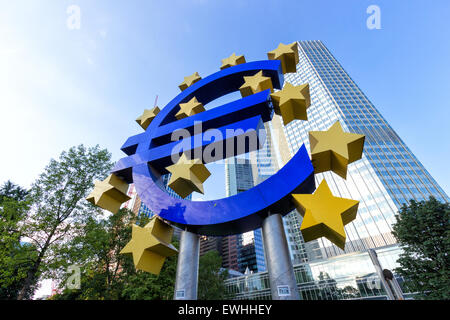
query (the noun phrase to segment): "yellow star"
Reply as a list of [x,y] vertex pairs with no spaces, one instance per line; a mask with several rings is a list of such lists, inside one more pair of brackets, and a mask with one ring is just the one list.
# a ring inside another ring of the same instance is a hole
[[184,77],[184,81],[179,85],[179,88],[183,91],[196,82],[202,79],[199,74],[200,73],[196,72],[190,76]]
[[222,70],[229,67],[236,66],[236,65],[246,63],[245,58],[243,55],[237,56],[236,55],[234,52],[231,56],[222,60],[222,66],[219,68]]
[[184,153],[180,158],[177,163],[166,168],[172,175],[169,181],[168,186],[176,192],[180,197],[185,198],[194,191],[204,194],[203,183],[211,174],[204,164],[198,159],[188,160]]
[[280,91],[271,94],[272,101],[274,106],[275,113],[282,116],[284,124],[285,125],[289,123],[295,119],[303,120],[307,120],[307,109],[310,105],[309,85],[305,84],[297,86],[294,86],[286,81],[284,88]]
[[94,182],[95,186],[93,190],[86,199],[88,201],[95,205],[107,210],[115,214],[120,208],[121,204],[127,201],[132,198],[126,195],[128,188],[128,184],[118,177],[111,173],[105,180],[101,181],[97,180]]
[[267,77],[263,76],[262,70],[261,70],[253,76],[244,76],[244,84],[239,88],[241,93],[242,97],[244,97],[269,89],[273,92],[273,87],[272,82],[270,77]]
[[312,165],[313,163],[315,173],[325,172],[331,170],[343,178],[346,178],[348,164],[360,159],[361,159],[362,155],[365,137],[364,135],[344,132],[338,120],[328,131],[313,131],[309,132],[309,138],[311,151]]
[[274,50],[267,53],[269,60],[281,60],[282,70],[283,74],[288,73],[296,72],[296,66],[299,62],[298,50],[297,41],[287,45],[280,43],[278,47]]
[[293,194],[294,202],[298,210],[304,218],[300,229],[302,233],[303,237],[306,242],[314,240],[321,237],[325,237],[344,251],[346,236],[344,226],[354,220],[356,217],[359,201],[344,198],[334,197],[329,188],[325,180],[323,180],[313,195],[307,194]]
[[197,97],[193,97],[189,102],[185,103],[180,103],[180,109],[178,113],[174,116],[178,119],[182,119],[193,115],[201,112],[205,111],[205,109],[203,105],[195,98]]
[[173,228],[154,216],[148,224],[143,228],[133,224],[132,229],[132,238],[125,247],[121,250],[120,254],[132,253],[133,259],[136,269],[142,270],[157,275],[159,275],[164,262],[167,257],[175,255],[178,251],[170,242],[173,234]]
[[160,111],[159,107],[155,106],[157,107],[155,107],[151,109],[145,109],[142,115],[136,119],[136,121],[145,131],[151,122],[156,116]]

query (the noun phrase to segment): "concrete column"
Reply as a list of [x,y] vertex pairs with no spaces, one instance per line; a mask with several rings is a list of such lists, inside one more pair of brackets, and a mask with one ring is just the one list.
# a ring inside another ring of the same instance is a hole
[[285,234],[281,214],[270,214],[263,222],[262,227],[264,246],[271,290],[273,300],[299,300],[300,298],[298,291],[292,263],[290,258],[288,246]]
[[197,300],[198,279],[199,257],[200,241],[198,235],[188,231],[181,231],[180,246],[178,258],[174,298],[176,300]]

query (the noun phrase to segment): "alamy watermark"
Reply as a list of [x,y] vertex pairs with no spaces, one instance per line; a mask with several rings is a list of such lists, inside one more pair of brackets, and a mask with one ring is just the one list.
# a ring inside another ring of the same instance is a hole
[[79,30],[81,27],[81,10],[79,6],[77,5],[71,5],[67,7],[66,12],[68,16],[66,22],[67,28],[70,30]]
[[369,30],[377,29],[381,29],[381,11],[379,6],[377,5],[371,5],[367,7],[366,12],[366,13],[370,15],[367,19],[366,21],[366,25]]
[[[264,128],[258,129],[249,129],[245,130],[242,128],[227,129],[224,131],[217,129],[209,129],[203,132],[201,120],[194,122],[193,132],[186,129],[178,129],[171,133],[171,142],[177,142],[172,149],[171,157],[172,163],[177,163],[183,152],[188,159],[199,159],[204,163],[216,162],[237,155],[243,154],[261,149],[266,137],[266,132]],[[196,148],[192,148],[194,145]]]
[[67,270],[67,273],[71,274],[68,278],[66,282],[66,288],[71,290],[76,289],[80,289],[81,287],[81,275],[80,266],[78,265],[70,265]]

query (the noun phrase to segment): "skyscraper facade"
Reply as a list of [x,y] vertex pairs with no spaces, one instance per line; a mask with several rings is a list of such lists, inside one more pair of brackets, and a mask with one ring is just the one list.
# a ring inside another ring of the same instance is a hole
[[239,271],[238,260],[238,247],[239,235],[229,235],[231,236],[222,237],[218,238],[220,239],[222,248],[221,247],[222,266],[223,268],[230,269],[237,271]]
[[[244,273],[248,269],[254,272],[260,272],[266,270],[263,242],[261,229],[257,229],[243,234],[229,237],[236,237],[237,251],[237,259],[238,271]],[[244,191],[248,190],[254,186],[254,180],[252,164],[249,159],[239,158],[229,158],[225,160],[226,188],[226,197],[231,196]]]
[[[419,161],[346,72],[321,41],[302,41],[298,43],[299,53],[299,62],[297,72],[285,75],[285,81],[295,85],[309,83],[312,104],[308,109],[308,121],[294,121],[285,126],[281,124],[279,116],[274,117],[273,125],[277,132],[280,147],[288,147],[288,153],[284,149],[285,158],[287,153],[293,155],[303,143],[309,151],[308,131],[327,131],[336,121],[340,122],[345,131],[366,135],[363,158],[349,166],[346,181],[330,171],[316,175],[316,186],[325,178],[335,196],[360,200],[357,218],[345,227],[347,238],[345,252],[363,251],[370,248],[386,246],[396,242],[391,232],[396,214],[402,205],[412,199],[419,201],[432,196],[441,201],[449,201],[448,197]],[[313,259],[330,257],[342,254],[342,250],[333,245],[323,237],[314,249],[316,253],[310,252]]]
[[[285,126],[276,114],[271,122],[272,161],[275,157],[282,168],[304,143],[309,151],[309,131],[326,131],[338,120],[346,132],[365,134],[363,159],[349,165],[346,180],[331,172],[315,174],[316,186],[325,178],[334,196],[360,200],[357,218],[345,226],[347,240],[343,251],[324,238],[304,243],[300,230],[302,216],[295,210],[284,217],[288,246],[297,246],[299,255],[293,259],[294,270],[301,299],[386,299],[387,295],[366,250],[374,247],[383,268],[394,270],[398,265],[397,260],[402,251],[391,232],[395,217],[401,206],[412,199],[419,201],[432,196],[441,201],[448,202],[449,198],[414,155],[321,41],[298,41],[299,60],[296,73],[286,74],[285,81],[295,85],[309,83],[311,104],[308,110],[308,121],[296,120]],[[228,296],[234,299],[271,299],[270,286],[266,272],[229,279],[226,283]],[[394,274],[401,284],[402,278]]]
[[[257,185],[277,172],[284,165],[283,158],[280,153],[280,147],[276,143],[279,139],[279,135],[272,136],[272,132],[277,132],[272,128],[271,121],[264,124],[267,136],[266,140],[262,148],[250,154],[251,166],[252,166],[254,184]],[[293,263],[300,263],[308,261],[309,257],[314,257],[314,251],[312,248],[317,247],[317,242],[312,242],[305,244],[302,234],[298,231],[300,227],[299,214],[295,209],[291,212],[283,217],[283,223],[291,259]],[[290,156],[285,137],[283,133],[282,137],[285,148],[281,148],[287,154],[283,157],[290,160]],[[308,250],[310,253],[306,254]]]
[[210,236],[201,235],[200,238],[200,253],[199,251],[200,256],[201,256],[210,251],[217,251],[217,252],[221,257],[222,255],[222,237],[208,237]]

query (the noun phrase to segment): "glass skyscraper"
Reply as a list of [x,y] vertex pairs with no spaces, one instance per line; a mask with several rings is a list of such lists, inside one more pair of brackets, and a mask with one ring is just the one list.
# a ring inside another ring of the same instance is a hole
[[[448,202],[449,198],[347,73],[321,41],[298,41],[299,60],[296,73],[285,74],[285,81],[295,85],[309,83],[311,104],[308,110],[308,121],[295,120],[284,127],[279,116],[275,115],[270,125],[272,144],[272,163],[276,159],[282,167],[304,143],[309,152],[309,131],[326,131],[338,120],[345,131],[362,134],[366,137],[362,159],[349,165],[346,180],[331,172],[320,173],[315,176],[317,187],[324,178],[334,195],[360,201],[357,218],[345,226],[347,239],[344,252],[325,238],[304,243],[300,230],[302,218],[296,210],[284,217],[286,233],[290,250],[294,242],[300,255],[293,259],[294,269],[299,291],[302,299],[385,299],[386,295],[368,255],[367,249],[375,248],[382,266],[391,270],[398,266],[397,260],[401,250],[391,232],[395,217],[402,205],[413,199],[419,201],[433,196],[440,201]],[[230,299],[270,299],[270,290],[267,272],[227,280],[227,292]],[[264,159],[259,167],[266,170],[268,161]],[[267,155],[263,148],[260,153]],[[401,284],[402,279],[396,276]]]
[[[266,270],[263,242],[261,229],[257,229],[240,235],[236,235],[237,239],[237,262],[239,271],[243,273],[248,269],[254,272],[261,272]],[[239,158],[227,158],[225,162],[226,188],[226,196],[228,197],[244,191],[248,190],[254,186],[253,168],[249,159]]]
[[[308,121],[294,121],[285,126],[282,125],[279,118],[274,118],[274,127],[283,132],[278,135],[287,140],[288,151],[292,156],[304,142],[309,151],[308,131],[327,131],[336,121],[340,121],[344,131],[366,135],[363,158],[355,163],[349,165],[347,179],[345,180],[331,172],[316,174],[316,186],[325,178],[335,196],[360,200],[357,218],[345,227],[347,238],[345,252],[360,251],[392,244],[396,242],[391,233],[396,214],[402,205],[412,199],[419,201],[432,196],[441,201],[448,201],[449,198],[355,83],[321,41],[302,41],[298,43],[299,53],[299,62],[296,73],[286,74],[285,80],[294,85],[308,83],[310,87],[311,105],[308,109]],[[322,237],[314,250],[321,250],[312,258],[329,257],[345,253]]]
[[[273,129],[271,123],[269,122],[264,124],[267,135],[266,140],[261,149],[250,153],[250,158],[253,174],[253,179],[255,186],[274,174],[282,167],[282,160],[277,151],[277,146],[275,146],[276,138],[272,136]],[[308,261],[306,250],[310,248],[310,244],[305,244],[302,235],[298,232],[300,225],[297,218],[298,214],[296,210],[283,217],[283,223],[288,244],[289,252],[292,262],[297,263]]]

